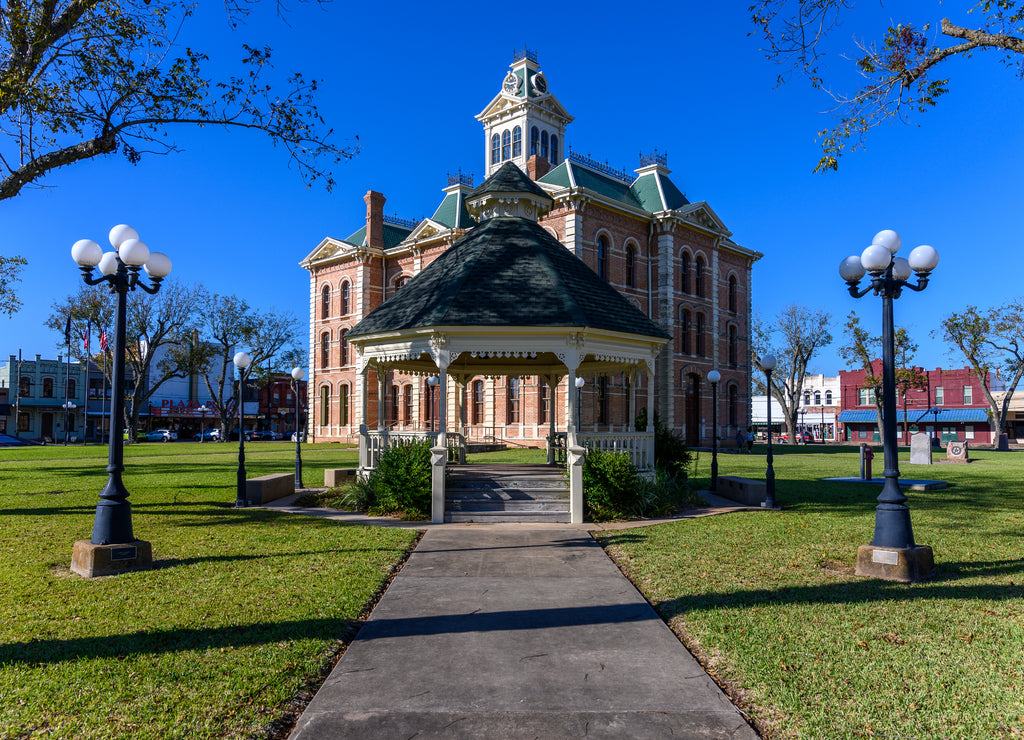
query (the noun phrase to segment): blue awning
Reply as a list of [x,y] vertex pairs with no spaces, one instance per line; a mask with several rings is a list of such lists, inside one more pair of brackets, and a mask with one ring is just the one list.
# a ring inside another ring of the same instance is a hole
[[[985,423],[989,421],[989,415],[987,409],[940,409],[937,418],[937,423]],[[877,423],[878,413],[873,409],[860,409],[858,410],[845,410],[840,413],[839,421],[846,423]],[[906,411],[906,419],[911,423],[936,423],[936,415],[929,411],[918,409]],[[897,413],[897,423],[905,422],[904,413],[901,408]]]

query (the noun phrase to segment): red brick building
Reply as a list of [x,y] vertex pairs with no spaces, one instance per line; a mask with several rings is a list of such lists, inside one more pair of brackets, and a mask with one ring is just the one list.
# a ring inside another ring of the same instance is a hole
[[[260,387],[257,394],[259,419],[257,425],[259,430],[272,430],[289,436],[297,428],[295,422],[296,400],[293,388],[294,381],[289,374],[280,374],[272,377],[267,385]],[[299,415],[303,421],[307,415],[306,380],[298,382],[299,400]]]
[[[487,177],[511,161],[554,200],[554,206],[538,223],[675,339],[657,356],[653,410],[691,444],[710,443],[712,411],[708,370],[717,369],[723,375],[718,387],[720,434],[727,439],[749,424],[751,281],[752,265],[761,255],[734,242],[730,231],[706,202],[691,202],[672,181],[664,153],[643,158],[635,172],[617,171],[569,149],[565,131],[572,118],[551,92],[533,52],[518,52],[497,94],[476,118],[483,126]],[[357,357],[345,334],[476,225],[464,204],[474,189],[471,178],[451,176],[431,217],[418,222],[384,216],[385,195],[367,192],[365,224],[345,238],[325,238],[300,264],[310,272],[310,437],[315,440],[355,442],[364,409],[357,409]],[[552,396],[542,378],[528,376],[519,378],[477,377],[468,380],[447,414],[470,439],[498,438],[521,444],[541,445],[549,432],[550,414],[564,421],[569,390],[563,382]],[[377,377],[368,382],[365,418],[382,418],[388,430],[427,430],[437,416],[426,378],[388,372],[381,398]],[[646,397],[645,379],[618,372],[587,377],[581,395],[583,429],[594,431],[624,431],[631,428],[628,397]]]
[[[959,440],[977,444],[990,444],[994,442],[990,418],[989,407],[978,379],[968,367],[948,370],[938,368],[928,371],[922,371],[927,377],[925,388],[897,395],[897,434],[899,444],[909,445],[909,438],[904,434],[906,418],[907,434],[925,432],[939,439],[942,444],[952,440]],[[873,390],[864,387],[867,374],[862,370],[839,372],[841,392],[841,412],[839,417],[842,439],[851,442],[879,443],[877,420],[878,416]],[[873,363],[875,376],[880,378],[882,371],[880,359]]]

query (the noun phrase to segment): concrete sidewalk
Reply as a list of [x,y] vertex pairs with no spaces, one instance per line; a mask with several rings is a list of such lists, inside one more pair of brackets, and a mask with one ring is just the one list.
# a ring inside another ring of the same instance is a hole
[[299,719],[291,737],[295,740],[326,738],[712,738],[757,739],[756,733],[591,537],[579,528],[499,525],[430,528],[318,693]]

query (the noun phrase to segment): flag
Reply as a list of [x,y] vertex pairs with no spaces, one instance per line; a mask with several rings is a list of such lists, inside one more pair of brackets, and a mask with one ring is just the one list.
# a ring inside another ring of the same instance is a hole
[[88,322],[86,330],[83,336],[83,347],[85,352],[88,353],[90,349],[91,331],[91,322]]
[[101,332],[100,339],[100,346],[102,351],[106,351],[108,348],[108,336],[105,330]]

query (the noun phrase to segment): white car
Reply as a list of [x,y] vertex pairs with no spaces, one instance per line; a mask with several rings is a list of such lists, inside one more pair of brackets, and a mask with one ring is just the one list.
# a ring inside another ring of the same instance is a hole
[[179,438],[176,431],[165,429],[158,429],[147,433],[144,437],[146,441],[160,441],[164,442],[175,441]]

